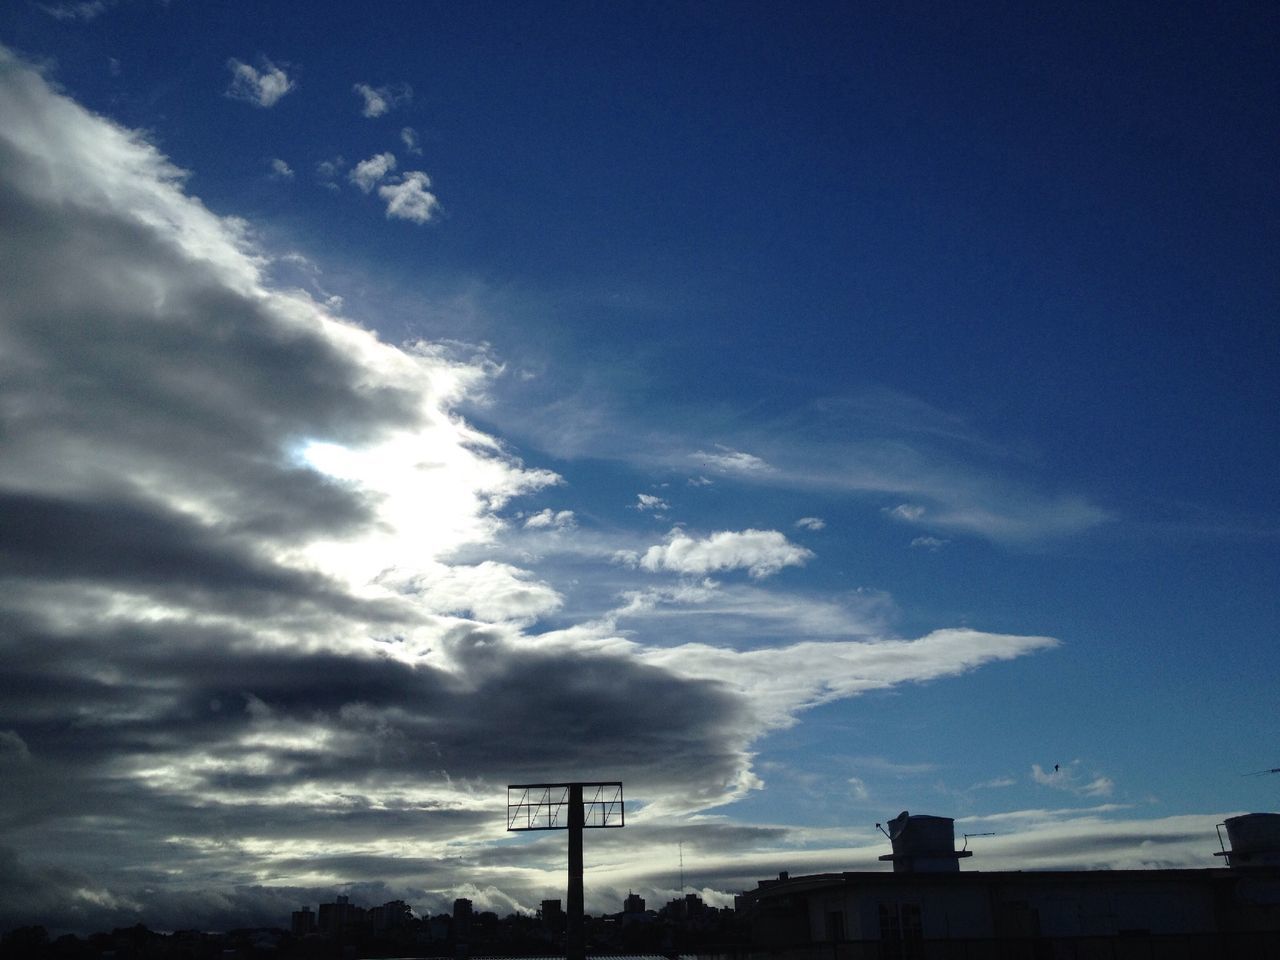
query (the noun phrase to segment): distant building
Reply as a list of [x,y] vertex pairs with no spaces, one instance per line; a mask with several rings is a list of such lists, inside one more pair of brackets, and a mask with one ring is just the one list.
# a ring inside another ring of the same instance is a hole
[[365,921],[366,910],[350,903],[347,896],[341,895],[336,897],[335,902],[319,904],[318,925],[319,931],[330,936],[339,936],[344,935],[353,928],[357,927]]
[[394,900],[372,908],[368,912],[368,920],[373,933],[379,936],[398,931],[407,927],[413,918],[412,910],[404,900]]
[[544,899],[541,903],[541,908],[540,912],[543,929],[551,934],[563,933],[566,926],[566,919],[561,899]]
[[305,906],[291,914],[291,931],[294,936],[303,937],[313,934],[317,931],[316,916],[309,906]]
[[459,898],[454,900],[453,909],[453,922],[452,933],[454,938],[459,941],[467,941],[471,933],[473,917],[473,905],[471,900],[466,898]]
[[660,915],[671,920],[684,921],[695,921],[717,911],[706,905],[698,894],[688,893],[684,897],[673,899],[660,911]]
[[[1093,941],[1123,938],[1140,955],[1199,956],[1212,945],[1229,942],[1251,956],[1280,956],[1280,867],[1271,865],[1268,853],[1280,853],[1280,825],[1272,835],[1263,821],[1235,825],[1230,868],[1087,871],[1026,871],[960,872],[952,824],[948,818],[912,817],[905,812],[889,824],[893,853],[879,858],[893,864],[893,872],[849,872],[767,879],[738,898],[739,911],[751,920],[751,953],[776,957],[860,957],[869,948],[878,956],[934,956],[933,942],[964,943],[969,956],[1004,954],[1018,943],[1037,944],[1035,955],[1084,956]],[[1242,851],[1249,854],[1248,867],[1240,866]]]
[[623,910],[624,914],[644,914],[646,907],[646,903],[643,898],[629,891],[628,896],[624,899]]

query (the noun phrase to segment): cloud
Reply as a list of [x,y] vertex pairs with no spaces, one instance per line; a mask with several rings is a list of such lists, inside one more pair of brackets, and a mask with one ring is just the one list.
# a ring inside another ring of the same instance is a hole
[[225,95],[230,98],[247,102],[262,108],[270,108],[296,86],[283,70],[264,57],[260,62],[261,70],[233,58],[227,60],[227,66],[233,76]]
[[574,512],[570,510],[553,511],[550,507],[525,517],[523,525],[526,529],[568,529],[575,526]]
[[959,675],[987,663],[1011,659],[1058,645],[1053,638],[993,634],[964,629],[944,629],[913,640],[879,639],[860,641],[803,642],[780,647],[740,651],[698,643],[644,651],[644,661],[664,666],[691,678],[715,679],[747,692],[760,722],[774,729],[791,725],[799,711],[824,703],[899,684]]
[[974,784],[970,789],[972,790],[987,789],[1001,789],[1013,786],[1018,782],[1015,778],[1006,776],[994,778],[990,780]]
[[[909,524],[927,522],[931,530],[981,537],[1001,544],[1021,544],[1077,535],[1114,519],[1114,513],[1082,496],[1053,490],[1048,479],[1017,469],[1026,458],[977,435],[970,426],[919,401],[897,395],[862,404],[842,398],[823,398],[764,421],[744,410],[735,429],[725,425],[724,418],[653,398],[643,424],[596,391],[584,390],[577,396],[557,399],[554,404],[533,404],[513,393],[511,405],[503,407],[502,427],[534,441],[561,458],[611,459],[644,469],[688,473],[693,460],[700,473],[766,489],[842,495],[875,509],[889,497],[904,509],[887,508],[884,513]],[[708,450],[698,438],[713,432],[733,438]],[[673,426],[654,430],[655,418]]]
[[641,567],[654,571],[669,571],[699,575],[723,570],[746,569],[755,579],[769,576],[788,566],[802,565],[813,556],[812,552],[789,541],[780,532],[749,529],[741,532],[725,531],[713,533],[702,539],[692,538],[678,528],[671,531],[665,544],[650,546],[640,560]]
[[529,573],[506,563],[485,561],[475,565],[438,565],[399,584],[401,588],[412,589],[420,603],[433,612],[444,614],[467,614],[485,622],[532,621],[555,611],[562,605],[562,597],[548,584],[533,581]]
[[407,171],[401,178],[378,187],[378,195],[387,202],[386,215],[388,219],[402,219],[421,224],[429,222],[441,208],[436,196],[427,189],[431,184],[429,177],[421,171]]
[[385,152],[373,156],[356,164],[349,174],[349,179],[365,194],[371,193],[377,184],[396,168],[396,159],[393,153]]
[[416,155],[421,155],[422,151],[417,133],[412,127],[406,126],[401,129],[400,136],[401,141],[408,153]]
[[670,505],[668,501],[656,495],[641,493],[637,495],[637,502],[634,506],[634,509],[642,511],[665,511],[670,509]]
[[951,541],[930,536],[919,536],[912,539],[910,543],[910,547],[916,549],[923,549],[932,552],[936,552],[951,542]]
[[[563,875],[561,845],[511,846],[494,807],[506,782],[613,775],[639,785],[640,817],[626,839],[654,837],[649,861],[618,857],[641,875],[664,876],[666,830],[759,787],[753,744],[811,707],[838,697],[956,674],[1054,646],[1051,639],[944,630],[905,640],[881,636],[856,605],[769,594],[758,584],[676,583],[646,595],[654,578],[604,561],[628,540],[571,528],[566,509],[514,531],[512,503],[562,481],[462,415],[500,373],[484,351],[425,341],[393,345],[300,290],[271,285],[272,258],[241,221],[218,216],[184,191],[185,175],[145,138],[84,110],[0,47],[0,459],[0,761],[3,766],[0,926],[42,921],[85,930],[146,921],[159,926],[271,924],[335,889],[441,907],[471,878],[493,903],[532,903]],[[776,530],[748,530],[697,537],[680,532],[634,556],[636,565],[685,574],[743,569],[758,579],[811,556]],[[732,857],[787,833],[699,820],[698,834],[725,846],[719,877],[743,871]],[[679,641],[654,626],[682,605],[726,625],[724,646]],[[594,589],[624,605],[595,619],[571,615],[572,593]],[[561,540],[584,551],[570,577],[531,552]],[[749,620],[770,628],[744,651],[728,642]],[[816,640],[792,642],[796,623]]]
[[376,118],[384,115],[396,107],[412,100],[412,89],[408,84],[402,83],[375,88],[368,84],[363,82],[354,84],[353,89],[362,100],[361,114],[366,118]]
[[926,513],[926,508],[918,504],[904,503],[892,508],[885,508],[885,512],[895,519],[910,522],[914,522],[923,518]]
[[804,529],[812,531],[820,531],[826,527],[826,521],[817,517],[802,517],[795,522],[795,526]]
[[294,176],[294,172],[287,162],[279,158],[273,158],[270,163],[273,179],[292,179]]
[[1065,766],[1057,765],[1051,770],[1046,770],[1038,764],[1033,764],[1031,770],[1031,779],[1037,784],[1083,796],[1110,796],[1114,789],[1114,783],[1112,779],[1100,773],[1095,773],[1089,777],[1082,779],[1080,775],[1080,760],[1075,760]]
[[0,730],[0,765],[16,762],[28,762],[31,758],[29,748],[21,736],[13,730]]
[[702,466],[720,469],[727,472],[742,473],[758,473],[767,472],[772,469],[769,464],[757,456],[717,444],[713,451],[700,450],[691,454],[691,458],[699,461]]
[[78,20],[87,22],[95,19],[115,4],[115,0],[85,0],[85,2],[66,2],[47,4],[38,4],[39,9],[58,20],[65,21],[73,21]]

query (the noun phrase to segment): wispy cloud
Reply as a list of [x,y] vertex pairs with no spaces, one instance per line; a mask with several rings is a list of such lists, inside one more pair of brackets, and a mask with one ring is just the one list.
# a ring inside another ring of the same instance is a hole
[[804,529],[812,531],[818,531],[826,528],[826,521],[817,517],[802,517],[795,522],[795,526]]
[[910,542],[910,547],[917,549],[921,549],[936,553],[951,542],[949,540],[930,536],[919,536],[914,538]]
[[362,101],[361,114],[366,118],[375,118],[385,115],[393,109],[412,100],[412,89],[409,84],[403,83],[380,86],[376,88],[367,83],[358,82],[352,88]]
[[231,82],[225,93],[230,98],[243,101],[262,108],[270,108],[296,86],[282,68],[263,57],[260,61],[260,70],[233,57],[226,62],[232,76]]
[[[502,385],[511,403],[500,411],[503,429],[561,458],[616,459],[643,469],[713,478],[719,483],[847,496],[890,520],[926,528],[922,536],[974,536],[1013,545],[1081,534],[1114,519],[1112,513],[1083,494],[1055,491],[1055,478],[1038,476],[1032,458],[1004,449],[955,417],[950,418],[929,406],[894,395],[894,403],[871,404],[851,415],[848,404],[831,400],[806,405],[764,422],[743,415],[736,429],[726,429],[724,414],[664,405],[665,399],[653,398],[647,407],[653,417],[643,421],[598,390],[587,390],[544,404],[528,403],[517,382]],[[727,438],[717,444],[706,444],[708,434]],[[665,425],[655,429],[653,418]]]
[[1044,769],[1038,764],[1033,764],[1031,770],[1031,780],[1040,785],[1082,796],[1111,796],[1115,785],[1111,778],[1099,772],[1082,776],[1080,760],[1075,760],[1064,766],[1056,763],[1052,769]]
[[771,470],[771,466],[758,456],[717,444],[713,450],[700,450],[690,454],[690,458],[698,463],[703,468],[717,469],[733,473],[763,473]]
[[84,0],[84,2],[65,2],[45,4],[38,4],[39,9],[58,20],[67,21],[73,21],[77,20],[87,22],[95,19],[108,9],[116,4],[117,0]]

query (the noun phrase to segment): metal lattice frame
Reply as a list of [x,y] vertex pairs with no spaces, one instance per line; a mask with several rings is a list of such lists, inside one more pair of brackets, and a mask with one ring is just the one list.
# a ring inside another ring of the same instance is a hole
[[508,785],[507,817],[508,831],[569,829],[571,817],[569,811],[573,786],[581,787],[582,823],[583,828],[619,828],[625,826],[625,813],[622,784],[618,781],[598,781],[600,782],[518,784]]

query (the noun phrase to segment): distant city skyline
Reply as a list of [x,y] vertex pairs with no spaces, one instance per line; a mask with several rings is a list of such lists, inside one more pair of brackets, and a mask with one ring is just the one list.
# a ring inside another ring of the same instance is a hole
[[954,818],[990,870],[1211,866],[1224,818],[1278,807],[1279,765],[1280,358],[1280,13],[1273,4],[1033,8],[1004,4],[420,4],[201,5],[158,0],[13,1],[0,18],[0,927],[253,926],[328,895],[528,913],[565,882],[563,837],[506,833],[505,784],[600,779],[627,783],[627,828],[585,838],[585,909],[595,914],[634,891],[658,904],[688,890],[718,908],[765,876],[877,869],[884,823],[903,810]]

